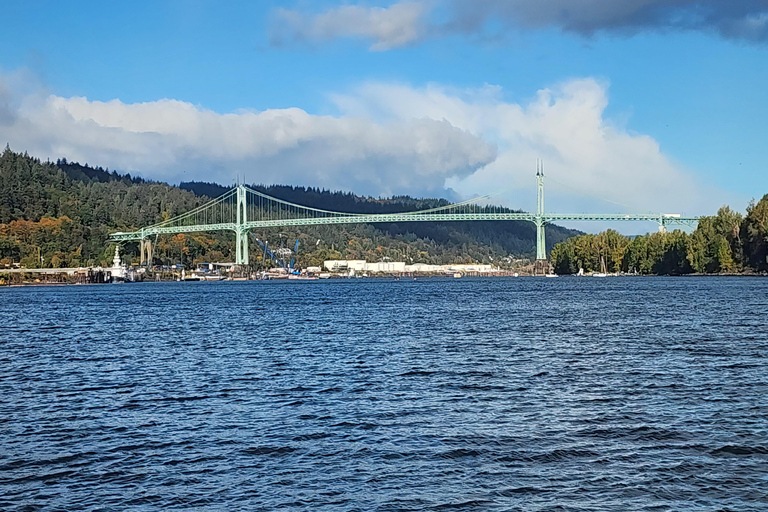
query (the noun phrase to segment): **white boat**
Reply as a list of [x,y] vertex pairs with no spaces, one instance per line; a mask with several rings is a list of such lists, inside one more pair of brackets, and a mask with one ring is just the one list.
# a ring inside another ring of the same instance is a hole
[[455,278],[461,278],[463,277],[461,273],[457,272],[458,273],[454,273],[453,276]]
[[299,280],[303,281],[312,280],[318,280],[319,278],[314,276],[300,275],[289,275],[288,278],[290,280]]
[[560,276],[557,274],[545,274],[545,277],[550,278],[557,278]]

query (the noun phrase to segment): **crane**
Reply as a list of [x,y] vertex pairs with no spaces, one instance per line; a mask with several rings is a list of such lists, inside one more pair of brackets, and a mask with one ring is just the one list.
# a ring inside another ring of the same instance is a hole
[[[256,242],[263,248],[265,256],[269,256],[274,261],[282,268],[284,268],[290,272],[292,272],[295,264],[295,256],[299,247],[299,239],[297,238],[292,252],[291,249],[284,247],[277,249],[273,252],[268,247],[268,242],[263,242],[252,233],[250,233]],[[286,266],[286,260],[288,255],[292,255],[290,262]]]
[[290,262],[289,271],[293,271],[295,260],[296,255],[298,251],[299,245],[299,240],[297,237],[293,251],[293,255]]
[[285,267],[284,266],[281,260],[268,248],[268,244],[265,242],[263,242],[252,233],[250,233],[251,235],[258,244],[258,245],[262,247],[264,251],[264,258],[265,260],[267,255],[274,261],[278,263],[281,267]]

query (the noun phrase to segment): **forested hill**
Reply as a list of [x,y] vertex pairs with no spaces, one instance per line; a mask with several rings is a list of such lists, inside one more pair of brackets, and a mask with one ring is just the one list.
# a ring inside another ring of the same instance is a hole
[[103,183],[115,181],[122,181],[126,183],[133,183],[137,184],[147,182],[139,177],[131,177],[130,173],[122,174],[113,171],[110,173],[108,167],[106,170],[99,166],[94,168],[87,165],[82,165],[78,163],[70,163],[65,158],[57,160],[56,165],[67,174],[67,176],[74,180],[89,183],[99,182]]
[[[73,266],[109,263],[115,247],[107,243],[108,233],[117,230],[133,230],[185,212],[220,194],[225,188],[217,184],[187,183],[179,187],[68,161],[44,162],[26,154],[16,153],[7,147],[0,156],[0,264],[7,265],[20,262],[27,267]],[[380,225],[321,226],[300,229],[265,230],[256,235],[270,241],[299,238],[302,242],[298,263],[305,265],[316,264],[324,259],[359,258],[375,261],[387,258],[429,263],[474,262],[499,262],[506,259],[532,256],[535,248],[535,231],[532,224],[524,222],[411,223]],[[443,199],[416,199],[405,196],[383,199],[361,197],[353,194],[290,186],[255,186],[267,194],[303,205],[338,211],[378,213],[419,209],[449,204]],[[232,233],[202,233],[161,237],[157,242],[157,263],[182,263],[190,265],[200,261],[232,261],[234,246]],[[548,245],[553,245],[579,232],[548,225]],[[128,260],[139,255],[134,243],[122,248]],[[254,249],[252,260],[259,262],[260,254]]]

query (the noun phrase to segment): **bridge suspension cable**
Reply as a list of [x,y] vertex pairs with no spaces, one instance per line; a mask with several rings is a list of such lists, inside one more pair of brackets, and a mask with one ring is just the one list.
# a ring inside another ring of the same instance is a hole
[[547,176],[548,180],[556,183],[577,193],[587,197],[619,206],[626,208],[630,211],[638,212],[637,208],[621,203],[604,198],[596,195],[590,194],[576,187],[569,185],[550,176]]

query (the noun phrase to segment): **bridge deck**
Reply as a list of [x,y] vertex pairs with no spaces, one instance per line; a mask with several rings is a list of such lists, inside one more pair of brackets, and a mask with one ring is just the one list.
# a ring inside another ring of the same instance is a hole
[[[155,234],[173,234],[224,230],[235,231],[274,227],[355,224],[364,223],[378,223],[476,221],[523,221],[536,222],[539,216],[528,213],[431,213],[424,214],[411,213],[354,215],[307,218],[291,218],[241,222],[241,224],[233,223],[197,224],[174,226],[152,226],[131,232],[117,232],[110,235],[111,240],[118,241],[139,240]],[[548,214],[539,217],[543,222],[562,221],[602,221],[606,222],[623,221],[648,221],[666,225],[676,224],[690,226],[697,221],[699,217],[685,217],[669,214]]]

